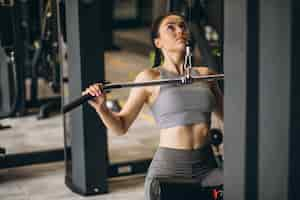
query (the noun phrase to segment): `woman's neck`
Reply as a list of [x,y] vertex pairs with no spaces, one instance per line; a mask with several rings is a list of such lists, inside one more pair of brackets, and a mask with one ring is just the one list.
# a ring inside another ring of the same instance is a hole
[[164,53],[164,62],[162,66],[163,67],[167,70],[178,74],[183,74],[184,55],[184,54],[180,53],[182,54],[177,53],[173,53],[167,52],[169,53]]

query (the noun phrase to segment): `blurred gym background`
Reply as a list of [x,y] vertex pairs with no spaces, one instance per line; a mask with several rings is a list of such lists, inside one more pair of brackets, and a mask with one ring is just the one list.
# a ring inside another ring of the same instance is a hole
[[[96,3],[92,0],[73,1],[63,0],[0,0],[0,146],[0,199],[18,200],[23,199],[81,199],[74,193],[89,194],[109,193],[98,196],[94,199],[143,199],[143,186],[145,173],[158,143],[158,130],[147,107],[142,112],[127,135],[123,137],[111,136],[102,125],[92,132],[84,128],[77,133],[71,114],[61,115],[61,107],[80,94],[81,89],[94,81],[120,82],[133,80],[136,74],[143,69],[151,67],[153,60],[153,54],[149,32],[152,21],[158,16],[170,11],[176,11],[187,17],[190,23],[194,42],[193,60],[195,64],[208,66],[220,73],[223,72],[222,54],[223,34],[223,0],[195,0],[191,1],[173,0],[102,0]],[[118,111],[126,100],[129,90],[125,89],[109,93],[107,105],[114,111]],[[93,55],[93,43],[101,45],[99,55]],[[89,118],[81,117],[82,127],[88,127]],[[92,145],[95,140],[99,139],[100,153]],[[73,55],[82,55],[76,60],[69,60],[71,52]],[[79,61],[81,71],[72,64]],[[223,127],[216,121],[214,126]],[[103,136],[90,137],[86,134]]]

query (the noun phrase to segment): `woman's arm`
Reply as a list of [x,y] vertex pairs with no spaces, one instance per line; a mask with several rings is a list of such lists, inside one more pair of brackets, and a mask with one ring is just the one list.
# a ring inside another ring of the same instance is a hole
[[[141,110],[144,104],[147,100],[150,94],[149,93],[146,89],[145,87],[140,87],[136,88],[132,88],[130,92],[130,94],[127,100],[127,101],[120,112],[118,113],[113,112],[108,109],[104,103],[98,106],[93,106],[103,122],[107,128],[111,130],[118,135],[123,135],[127,132],[133,121],[134,121]],[[146,81],[150,79],[149,72],[145,71],[141,72],[136,78],[134,82]]]

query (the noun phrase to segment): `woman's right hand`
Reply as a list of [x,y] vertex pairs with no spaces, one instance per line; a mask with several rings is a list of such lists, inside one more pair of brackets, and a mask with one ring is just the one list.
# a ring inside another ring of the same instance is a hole
[[97,83],[92,85],[91,85],[82,92],[82,95],[86,95],[88,94],[95,97],[93,99],[88,101],[88,102],[95,110],[99,110],[101,107],[105,105],[106,99],[106,95],[103,89],[103,85],[101,83]]

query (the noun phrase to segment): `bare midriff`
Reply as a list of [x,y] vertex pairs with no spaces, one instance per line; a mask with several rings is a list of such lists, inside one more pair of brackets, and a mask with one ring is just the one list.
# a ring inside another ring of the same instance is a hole
[[208,137],[209,125],[206,123],[200,123],[198,124],[179,126],[174,127],[165,129],[161,129],[160,134],[160,141],[159,145],[160,147],[164,147],[178,149],[182,149],[191,150],[200,148],[208,143]]

